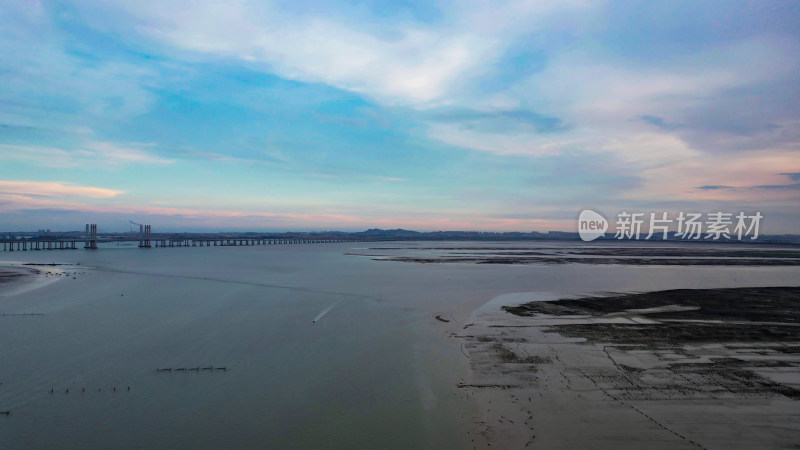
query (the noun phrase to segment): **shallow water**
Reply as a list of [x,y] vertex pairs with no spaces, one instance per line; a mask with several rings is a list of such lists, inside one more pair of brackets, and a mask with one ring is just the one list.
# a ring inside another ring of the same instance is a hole
[[[608,291],[638,291],[685,287],[722,287],[796,284],[800,270],[796,267],[542,265],[421,264],[375,260],[344,253],[364,252],[363,247],[399,247],[397,243],[369,244],[362,243],[237,247],[141,249],[117,246],[93,250],[0,253],[0,258],[34,262],[76,264],[61,281],[22,293],[4,293],[0,285],[0,314],[39,313],[43,316],[0,316],[0,411],[11,410],[12,416],[0,416],[0,447],[180,447],[211,448],[236,446],[286,448],[471,448],[471,420],[477,409],[455,386],[470,368],[454,336],[475,309],[504,294],[548,291],[575,295]],[[478,246],[524,248],[524,243],[436,243],[436,247]],[[434,254],[430,243],[402,243],[416,254]],[[179,371],[173,369],[214,366],[228,370]],[[443,324],[433,317],[445,313],[454,320]],[[505,299],[527,298],[522,293]]]
[[[366,290],[354,292],[346,286],[369,280],[368,262],[342,256],[341,246],[163,249],[111,248],[92,251],[17,253],[14,258],[45,262],[81,263],[81,268],[62,281],[25,293],[0,298],[0,313],[45,313],[43,316],[0,317],[0,410],[12,410],[11,417],[0,416],[0,443],[12,447],[100,447],[117,446],[217,448],[221,446],[268,446],[276,448],[421,448],[435,445],[462,446],[467,438],[464,425],[450,411],[461,410],[453,386],[458,367],[437,354],[448,353],[448,344],[438,337],[431,343],[428,315],[421,310],[391,305]],[[225,366],[227,370],[155,372],[157,368],[197,368]],[[333,304],[337,305],[316,323],[311,320]]]

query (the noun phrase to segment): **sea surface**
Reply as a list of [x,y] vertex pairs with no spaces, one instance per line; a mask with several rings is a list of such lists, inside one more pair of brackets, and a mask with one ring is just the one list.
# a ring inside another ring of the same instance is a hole
[[140,248],[130,245],[108,245],[96,251],[77,250],[0,253],[0,263],[61,263],[59,280],[25,292],[0,286],[0,411],[11,411],[11,416],[0,415],[0,448],[226,447],[374,449],[470,448],[479,407],[457,387],[471,369],[457,332],[468,323],[474,310],[497,304],[549,292],[570,295],[683,288],[797,285],[799,266],[648,266],[608,264],[529,264],[417,263],[385,260],[393,252],[434,257],[450,246],[455,254],[465,247],[505,248],[521,251],[542,245],[559,250],[581,243],[393,243],[389,242],[226,247]]

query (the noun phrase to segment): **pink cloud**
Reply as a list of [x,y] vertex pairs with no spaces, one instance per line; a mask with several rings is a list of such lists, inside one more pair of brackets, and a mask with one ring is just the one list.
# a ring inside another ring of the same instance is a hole
[[162,206],[147,206],[112,203],[107,201],[87,203],[61,200],[50,196],[36,196],[13,193],[0,193],[0,212],[23,212],[44,209],[80,212],[84,216],[94,215],[103,217],[118,215],[122,220],[134,217],[139,221],[150,220],[157,229],[159,222],[168,227],[182,226],[235,229],[272,227],[276,228],[337,229],[357,230],[376,227],[381,228],[400,228],[435,231],[439,230],[534,231],[565,230],[574,226],[573,220],[518,219],[460,215],[456,217],[444,217],[427,213],[417,213],[417,217],[409,218],[408,214],[403,213],[393,217],[372,217],[326,213],[265,212],[190,208]]
[[23,181],[4,181],[0,180],[0,194],[13,195],[56,197],[66,197],[103,198],[111,198],[123,194],[123,191],[87,186],[81,186],[63,182],[45,182]]

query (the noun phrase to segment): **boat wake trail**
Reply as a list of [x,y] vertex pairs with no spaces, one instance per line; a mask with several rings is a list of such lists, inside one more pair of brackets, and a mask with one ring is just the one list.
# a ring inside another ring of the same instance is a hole
[[318,314],[312,321],[312,323],[315,323],[320,320],[329,312],[336,306],[341,302],[335,302],[327,308]]

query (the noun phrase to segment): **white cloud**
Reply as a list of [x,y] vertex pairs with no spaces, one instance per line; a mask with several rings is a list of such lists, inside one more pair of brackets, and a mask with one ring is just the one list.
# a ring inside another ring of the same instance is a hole
[[[796,197],[798,193],[785,190],[754,191],[697,190],[704,185],[755,185],[778,184],[782,166],[797,169],[797,141],[790,138],[798,129],[796,120],[774,121],[762,131],[743,133],[702,129],[692,119],[704,112],[726,120],[738,114],[752,114],[745,104],[724,112],[721,100],[731,91],[752,89],[795,72],[798,65],[792,57],[796,50],[787,40],[761,37],[691,54],[687,53],[660,64],[647,65],[576,50],[553,58],[543,70],[495,95],[500,99],[517,99],[521,105],[541,105],[545,112],[563,119],[567,129],[543,133],[529,127],[509,127],[496,130],[472,127],[467,124],[431,121],[427,127],[428,137],[451,145],[494,154],[535,157],[560,156],[573,159],[588,156],[601,156],[601,166],[596,170],[639,178],[640,183],[625,191],[623,198],[645,200],[754,199],[759,198],[777,200]],[[642,116],[652,116],[665,123],[660,127],[643,120]],[[516,107],[509,101],[507,106],[500,105],[497,109],[513,111]],[[707,146],[697,136],[714,137]],[[746,145],[759,152],[742,153]],[[751,106],[765,109],[755,98]]]
[[499,155],[531,156],[535,157],[555,155],[582,141],[574,137],[542,135],[533,131],[511,132],[489,132],[476,130],[456,124],[448,123],[431,123],[428,127],[428,137],[458,147],[466,148]]
[[513,96],[546,105],[551,114],[567,117],[584,125],[616,124],[620,126],[630,119],[642,115],[677,115],[688,109],[714,103],[722,93],[783,77],[797,70],[798,66],[794,59],[798,42],[782,39],[753,38],[704,51],[690,52],[657,64],[649,64],[601,54],[597,55],[585,49],[562,53],[553,58],[542,71],[509,88],[507,92]]
[[560,11],[587,7],[585,2],[526,1],[482,2],[460,2],[441,6],[448,14],[436,24],[414,23],[405,20],[377,23],[348,16],[338,8],[335,14],[305,14],[280,8],[274,4],[243,0],[223,3],[183,1],[170,2],[138,0],[88,6],[82,5],[84,13],[96,26],[133,29],[135,33],[199,57],[221,57],[239,60],[286,78],[308,82],[319,82],[362,94],[385,103],[423,107],[455,101],[472,80],[488,70],[491,63],[501,56],[509,43],[508,34],[530,32],[545,22],[549,16]]
[[80,56],[85,49],[68,35],[64,35],[53,19],[52,11],[48,14],[49,5],[43,7],[41,2],[12,1],[5,2],[0,10],[0,70],[3,74],[0,90],[0,123],[16,126],[29,126],[73,132],[89,123],[139,114],[149,109],[155,101],[155,97],[148,89],[156,85],[159,74],[150,67],[144,67],[112,58],[87,58]]
[[[388,36],[380,36],[323,18],[301,19],[280,15],[279,11],[258,12],[248,5],[206,5],[188,9],[182,14],[149,18],[161,23],[144,29],[145,33],[179,48],[207,54],[237,58],[248,62],[268,64],[270,71],[286,78],[310,82],[320,82],[394,103],[417,104],[436,101],[446,94],[460,76],[467,72],[477,70],[496,44],[490,40],[468,35],[446,34],[421,28],[403,28]],[[135,13],[142,13],[143,9],[135,8]]]

